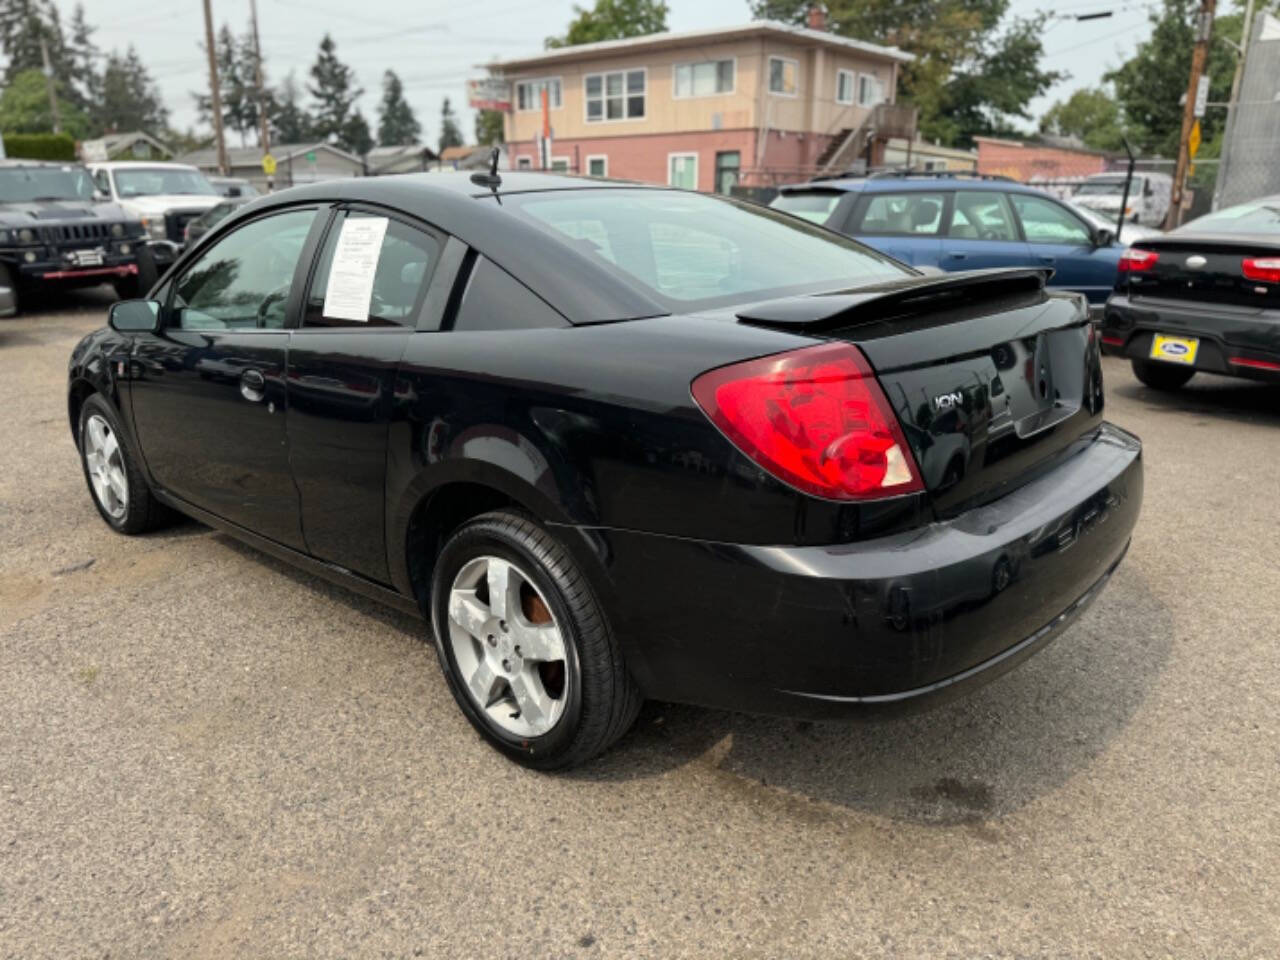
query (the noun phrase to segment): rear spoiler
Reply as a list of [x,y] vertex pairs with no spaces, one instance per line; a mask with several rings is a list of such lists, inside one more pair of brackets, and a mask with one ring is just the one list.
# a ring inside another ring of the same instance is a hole
[[1053,270],[1045,268],[996,268],[940,275],[916,276],[821,294],[796,296],[753,304],[735,315],[740,322],[753,325],[808,331],[838,328],[955,308],[962,304],[1021,295],[1041,294]]

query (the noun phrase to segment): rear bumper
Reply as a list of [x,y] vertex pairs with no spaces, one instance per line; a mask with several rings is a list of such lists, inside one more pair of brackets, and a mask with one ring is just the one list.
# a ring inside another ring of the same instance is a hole
[[1108,301],[1102,323],[1102,351],[1107,354],[1142,360],[1149,359],[1154,335],[1158,333],[1195,337],[1200,341],[1194,366],[1195,370],[1280,383],[1280,312],[1241,309],[1207,303],[1131,300],[1125,295],[1115,294]]
[[1053,639],[1094,599],[1124,555],[1140,510],[1143,488],[1140,441],[1106,423],[1076,443],[1055,469],[1005,498],[946,521],[900,535],[853,544],[816,547],[777,547],[712,543],[613,530],[580,530],[605,562],[614,625],[636,677],[650,697],[756,712],[819,718],[920,702],[957,692],[998,675]]

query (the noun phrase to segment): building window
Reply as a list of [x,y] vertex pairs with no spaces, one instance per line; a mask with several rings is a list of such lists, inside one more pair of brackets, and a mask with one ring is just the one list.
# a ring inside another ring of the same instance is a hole
[[698,97],[732,93],[735,88],[735,61],[730,59],[674,65],[673,97],[677,98]]
[[875,76],[870,74],[858,74],[857,100],[858,106],[869,107],[879,104],[883,99],[879,82]]
[[854,86],[855,76],[853,70],[839,69],[836,74],[836,95],[835,99],[837,103],[847,105],[853,103],[854,95]]
[[696,191],[698,182],[697,170],[698,164],[698,155],[694,153],[671,153],[669,157],[669,185],[677,188]]
[[798,87],[798,61],[790,58],[771,56],[769,60],[769,89],[771,93],[779,95],[796,96]]
[[584,79],[586,114],[586,122],[614,121],[628,119],[639,119],[645,117],[646,73],[644,69],[588,75]]
[[586,157],[587,169],[587,175],[594,177],[608,177],[608,159],[606,155],[589,155]]
[[559,109],[562,105],[562,86],[560,78],[544,78],[532,80],[521,81],[516,84],[516,108],[520,111],[541,110],[541,95],[544,88],[548,93],[548,109]]
[[715,154],[715,174],[714,189],[716,193],[725,194],[730,194],[734,186],[738,183],[740,167],[740,151],[722,151]]
[[560,173],[568,173],[570,169],[570,164],[567,157],[552,157],[550,164],[550,171]]
[[517,158],[517,169],[524,170],[532,169],[532,158],[525,156],[521,156]]

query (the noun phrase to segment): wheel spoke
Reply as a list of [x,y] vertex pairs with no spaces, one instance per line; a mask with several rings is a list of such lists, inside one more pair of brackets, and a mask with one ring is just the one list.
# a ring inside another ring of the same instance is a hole
[[108,462],[117,457],[119,450],[118,443],[114,432],[107,432],[103,438],[102,449],[102,453],[104,461]]
[[494,695],[494,689],[497,684],[497,678],[487,663],[482,659],[476,668],[468,679],[468,686],[476,700],[487,708],[495,702]]
[[509,684],[512,693],[520,710],[522,721],[536,728],[550,713],[551,704],[534,667],[528,665],[524,670],[510,679]]
[[565,659],[564,645],[558,628],[553,624],[536,625],[524,622],[522,616],[517,616],[511,623],[512,632],[519,647],[521,657],[527,660],[542,661],[556,661]]
[[506,619],[508,615],[508,601],[513,585],[511,574],[511,565],[506,561],[495,557],[489,559],[486,573],[489,597],[489,607],[492,615],[501,619]]
[[90,449],[95,452],[100,452],[104,444],[104,434],[102,421],[96,417],[92,417],[88,422],[88,429]]
[[108,467],[105,472],[107,482],[111,490],[120,504],[124,504],[127,498],[127,485],[125,477],[123,473],[119,467]]
[[479,640],[483,640],[485,635],[484,626],[490,614],[483,604],[475,597],[474,590],[455,589],[450,596],[449,615],[451,620]]

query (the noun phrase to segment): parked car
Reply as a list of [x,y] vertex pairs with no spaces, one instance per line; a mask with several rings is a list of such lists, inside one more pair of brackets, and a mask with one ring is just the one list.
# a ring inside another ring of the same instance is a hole
[[184,229],[183,239],[184,245],[196,242],[234,211],[249,201],[253,197],[240,197],[240,198],[224,200],[197,217],[189,221]]
[[208,177],[209,182],[221,196],[228,198],[251,199],[261,195],[261,193],[248,179],[228,177]]
[[119,205],[98,200],[89,172],[77,165],[23,160],[0,160],[0,317],[16,316],[26,295],[52,287],[89,286],[111,282],[121,297],[136,297],[155,281],[154,269],[148,261],[147,287],[139,286],[139,251],[144,248],[142,223],[126,214]]
[[183,164],[136,161],[119,161],[88,164],[98,189],[132,215],[140,218],[147,232],[148,244],[154,260],[161,271],[168,267],[182,250],[186,224],[223,200],[199,168]]
[[93,502],[113,530],[139,534],[175,508],[311,571],[430,621],[443,672],[464,715],[492,745],[518,761],[541,769],[580,763],[627,730],[643,697],[797,716],[833,716],[931,701],[1000,674],[1056,636],[1093,599],[1124,556],[1143,496],[1140,441],[1104,420],[1100,352],[1081,296],[1044,290],[1044,270],[1011,269],[926,277],[863,245],[758,205],[672,189],[515,172],[427,174],[331,181],[289,189],[245,206],[185,254],[147,299],[115,304],[106,327],[80,341],[69,364],[69,416]]
[[[1126,246],[1143,239],[1162,235],[1164,231],[1158,227],[1144,226],[1128,220],[1121,225],[1117,243]],[[1062,202],[1090,224],[1096,231],[1105,230],[1114,232],[1116,225],[1116,219],[1107,220],[1104,216],[1096,211],[1068,199]]]
[[1122,259],[1115,291],[1108,301],[1102,325],[1104,351],[1130,358],[1137,378],[1158,389],[1175,389],[1185,384],[1199,370],[1280,384],[1280,194],[1207,214],[1159,237],[1144,239],[1131,246]]
[[903,262],[950,271],[1000,267],[1048,267],[1054,271],[1049,287],[1083,293],[1098,315],[1115,283],[1116,266],[1123,249],[1114,239],[1114,227],[1097,227],[1050,195],[1008,179],[950,172],[918,173],[891,171],[854,179],[830,179],[783,187],[771,206],[851,236]]
[[1126,202],[1124,220],[1137,224],[1156,227],[1163,224],[1168,213],[1172,190],[1172,178],[1169,174],[1140,172],[1134,174],[1130,182],[1127,199],[1125,195],[1125,183],[1129,176],[1124,173],[1107,173],[1091,175],[1077,188],[1072,197],[1076,203],[1096,211],[1113,225],[1119,217],[1121,203]]

